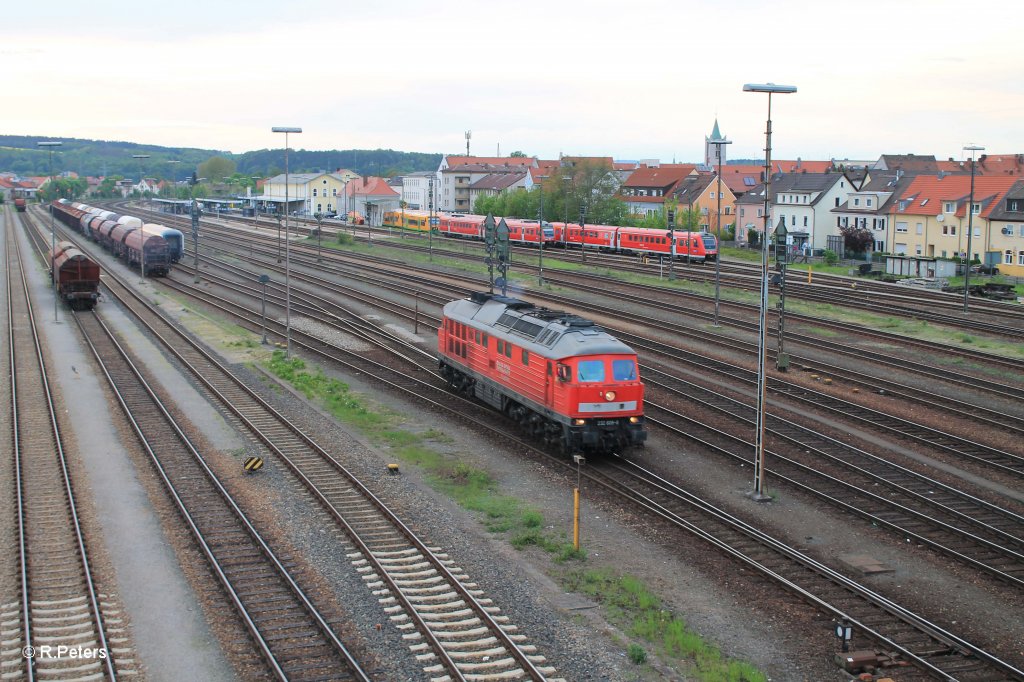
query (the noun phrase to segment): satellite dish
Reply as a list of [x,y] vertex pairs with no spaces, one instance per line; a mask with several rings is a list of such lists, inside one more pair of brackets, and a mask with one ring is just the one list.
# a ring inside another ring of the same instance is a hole
[[945,221],[944,220],[944,214],[939,214],[936,216],[936,220],[939,222]]

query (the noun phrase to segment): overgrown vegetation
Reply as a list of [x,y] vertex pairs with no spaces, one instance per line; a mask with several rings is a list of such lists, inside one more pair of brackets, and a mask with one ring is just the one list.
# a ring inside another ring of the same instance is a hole
[[[587,569],[569,573],[565,581],[568,588],[592,598],[603,606],[610,620],[622,628],[631,636],[648,642],[665,658],[684,661],[694,669],[689,673],[702,682],[766,682],[766,676],[749,663],[725,659],[718,649],[705,643],[699,635],[688,628],[685,622],[664,608],[659,599],[636,578],[626,574],[619,574],[610,569]],[[642,646],[632,642],[626,652],[632,662],[638,665],[646,661],[647,654]]]

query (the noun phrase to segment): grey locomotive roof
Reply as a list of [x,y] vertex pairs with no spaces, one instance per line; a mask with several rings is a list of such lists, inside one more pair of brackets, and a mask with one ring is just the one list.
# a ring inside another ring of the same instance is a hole
[[634,354],[631,348],[588,320],[566,312],[549,310],[518,299],[483,293],[477,293],[470,298],[450,302],[444,306],[444,314],[449,318],[469,324],[476,328],[491,328],[493,333],[512,340],[518,345],[532,352],[551,358],[560,358],[581,354]]

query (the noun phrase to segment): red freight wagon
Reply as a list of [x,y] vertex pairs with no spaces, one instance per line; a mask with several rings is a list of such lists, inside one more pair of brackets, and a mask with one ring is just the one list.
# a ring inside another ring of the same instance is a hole
[[90,259],[69,242],[59,242],[50,254],[51,266],[51,276],[55,275],[58,295],[74,309],[82,310],[93,309],[99,297],[99,287],[100,269],[98,264]]

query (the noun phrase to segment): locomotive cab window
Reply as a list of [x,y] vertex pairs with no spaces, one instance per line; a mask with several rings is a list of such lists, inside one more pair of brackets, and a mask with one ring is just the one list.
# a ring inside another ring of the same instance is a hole
[[601,382],[605,380],[605,368],[603,360],[581,360],[577,366],[577,380],[581,382]]
[[488,337],[487,333],[483,333],[482,336],[482,346],[485,348],[489,347],[488,346]]
[[569,365],[559,363],[557,369],[557,374],[559,381],[566,382],[571,381],[571,369]]
[[618,359],[612,361],[612,367],[613,379],[617,381],[633,381],[637,379],[635,363],[632,359]]

